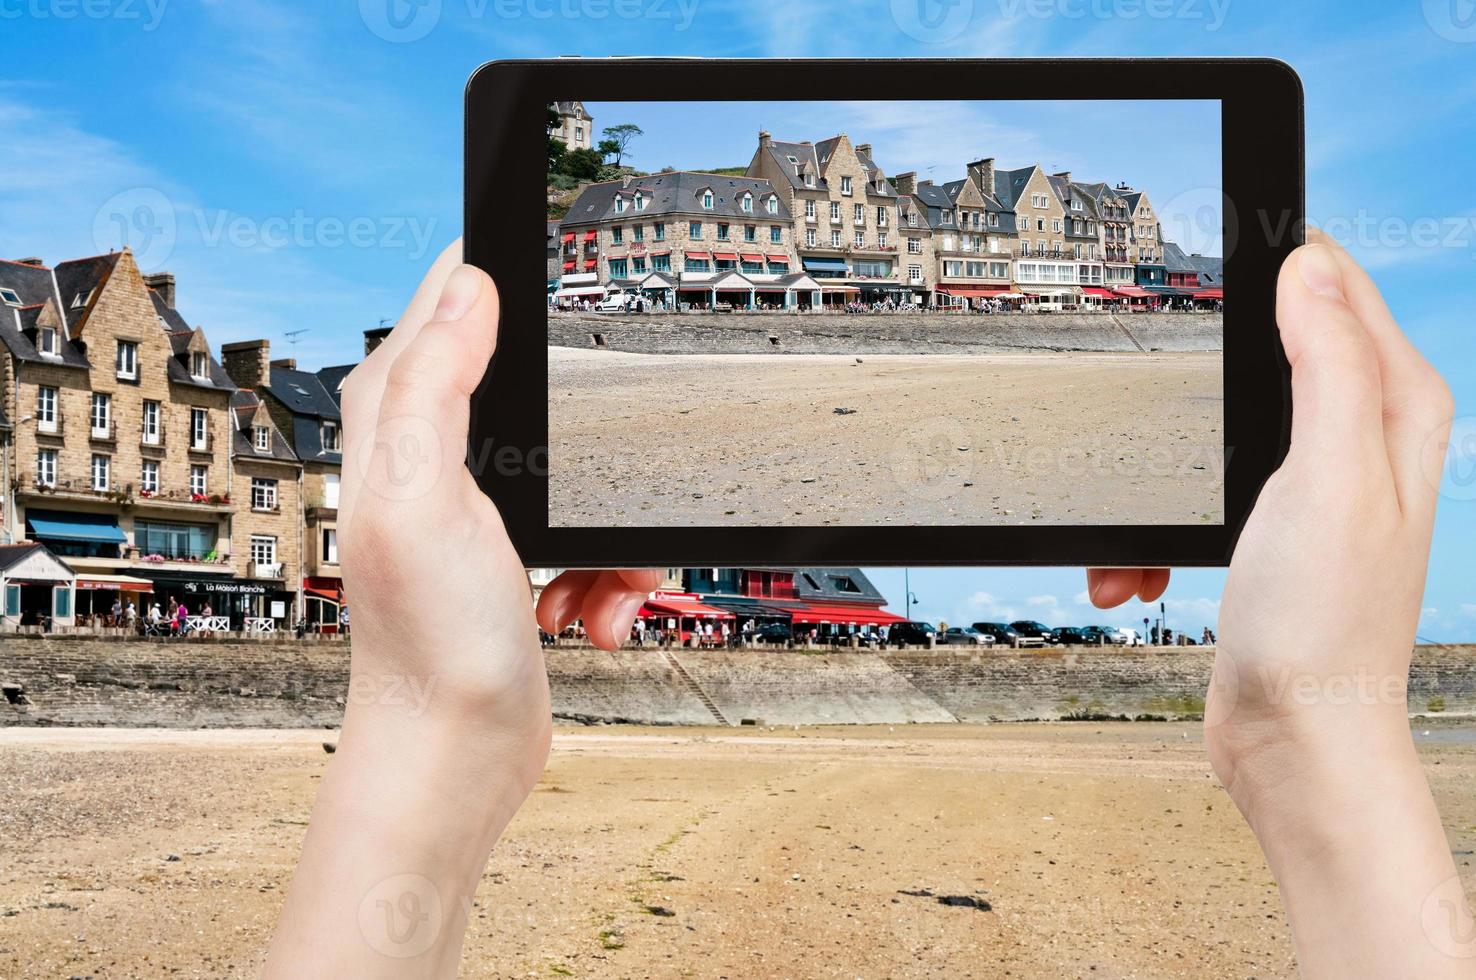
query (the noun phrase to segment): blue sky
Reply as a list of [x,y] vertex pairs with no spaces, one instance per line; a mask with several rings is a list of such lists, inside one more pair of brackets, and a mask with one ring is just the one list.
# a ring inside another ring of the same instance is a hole
[[[263,335],[285,353],[287,331],[303,330],[294,354],[309,367],[357,359],[360,332],[398,314],[433,253],[460,232],[461,95],[467,75],[485,59],[560,55],[853,56],[1276,56],[1296,66],[1307,88],[1309,211],[1370,266],[1408,333],[1449,378],[1466,421],[1463,461],[1476,463],[1476,296],[1476,28],[1465,0],[952,0],[534,0],[326,0],[311,4],[262,0],[0,0],[6,54],[0,88],[0,255],[58,259],[102,252],[128,238],[146,266],[176,273],[182,310],[215,344]],[[1073,569],[937,569],[912,572],[918,615],[958,622],[1021,613],[1053,623],[1103,619],[1081,605],[1082,576]],[[1476,489],[1464,471],[1447,484],[1420,635],[1442,641],[1476,638]],[[1214,620],[1223,572],[1179,573],[1168,597],[1170,624],[1194,630]],[[853,101],[874,97],[860,80],[840,78],[836,97]],[[900,609],[901,571],[877,571],[874,577]],[[1134,138],[1182,152],[1172,133],[1148,132]],[[1145,613],[1135,607],[1106,618],[1109,623],[1137,623]],[[1098,127],[1058,147],[1084,153]],[[1174,79],[1167,75],[1157,96],[1173,96]]]

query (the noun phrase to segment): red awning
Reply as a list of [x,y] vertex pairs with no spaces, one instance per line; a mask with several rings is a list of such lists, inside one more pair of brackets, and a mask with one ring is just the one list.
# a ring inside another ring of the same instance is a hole
[[707,251],[686,251],[684,254],[686,258],[706,261],[711,257]]
[[653,617],[660,616],[671,616],[706,619],[731,620],[737,617],[732,613],[703,604],[696,596],[665,594],[658,593],[647,600],[640,611],[640,615]]
[[877,607],[845,605],[827,605],[806,603],[800,605],[790,606],[793,623],[808,623],[812,624],[829,623],[840,625],[891,625],[907,621],[902,617]]
[[1114,297],[1110,290],[1099,287],[1086,286],[1082,288],[1085,295],[1093,296],[1106,299],[1113,299]]
[[343,593],[341,587],[341,580],[327,577],[307,577],[304,582],[304,593],[339,603],[343,602]]
[[768,261],[772,263],[789,264],[789,257],[784,254],[776,254],[772,253],[767,256]]
[[743,262],[761,264],[764,262],[764,257],[762,254],[752,253],[744,253],[740,256]]
[[574,232],[568,232],[563,237],[563,241],[566,243],[574,243],[576,236]]
[[585,232],[584,239],[585,242],[595,241],[597,237],[597,230],[589,230]]
[[670,249],[665,249],[667,250],[653,251],[648,254],[653,257],[664,256],[668,256],[672,253]]
[[584,268],[587,270],[597,268],[597,259],[586,259],[584,263]]
[[576,262],[573,260],[568,260],[564,262],[563,268],[565,272],[569,272],[575,270]]
[[1200,299],[1212,299],[1219,300],[1223,299],[1223,288],[1209,288],[1193,292],[1193,298]]
[[734,262],[738,261],[738,255],[735,253],[725,253],[714,252],[712,257],[716,260],[721,261],[730,261]]
[[1118,295],[1136,298],[1149,297],[1155,295],[1138,286],[1125,285],[1112,287],[1112,291]]
[[947,286],[938,286],[936,292],[946,295],[965,297],[995,297],[1010,292],[1010,289],[1001,287]]

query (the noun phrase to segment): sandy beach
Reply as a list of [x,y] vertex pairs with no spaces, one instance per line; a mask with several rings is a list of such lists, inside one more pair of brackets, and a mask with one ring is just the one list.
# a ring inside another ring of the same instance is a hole
[[1055,352],[919,355],[650,354],[553,347],[549,349],[550,519],[553,526],[1040,524],[1203,524],[1223,521],[1223,378],[1220,352]]
[[[919,726],[739,731],[604,728],[560,730],[544,780],[494,852],[472,915],[461,975],[472,977],[1293,977],[1289,936],[1271,878],[1251,836],[1207,767],[1198,724]],[[286,889],[333,731],[0,730],[0,832],[6,859],[0,878],[0,974],[9,977],[213,977],[254,975]],[[1471,727],[1443,727],[1417,737],[1462,875],[1471,875],[1476,836],[1476,732]]]

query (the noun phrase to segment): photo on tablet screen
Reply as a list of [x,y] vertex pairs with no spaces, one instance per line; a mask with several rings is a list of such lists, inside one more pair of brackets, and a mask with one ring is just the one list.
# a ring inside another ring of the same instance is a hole
[[1226,519],[1223,342],[1225,226],[1219,101],[959,101],[955,102],[555,102],[548,104],[548,355],[549,523],[551,527],[1054,525],[1220,525]]

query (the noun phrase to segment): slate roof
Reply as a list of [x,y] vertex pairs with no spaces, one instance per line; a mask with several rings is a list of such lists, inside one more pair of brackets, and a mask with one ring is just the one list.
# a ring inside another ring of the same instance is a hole
[[[637,220],[669,214],[723,217],[748,221],[788,221],[791,215],[782,197],[778,196],[778,212],[770,215],[764,203],[764,196],[777,193],[770,181],[758,178],[726,176],[692,171],[677,171],[650,175],[631,179],[628,185],[622,180],[586,185],[563,220],[563,225],[581,225],[610,220]],[[617,214],[614,205],[616,194],[622,194],[629,202],[638,189],[651,197],[649,204],[639,213],[629,205],[623,214]],[[754,211],[746,213],[740,209],[739,197],[746,190],[754,195]],[[710,210],[702,208],[700,193],[710,187],[714,195],[714,207]]]
[[90,365],[83,349],[69,340],[65,330],[60,331],[57,340],[60,359],[42,356],[36,349],[34,332],[42,307],[49,300],[62,309],[52,269],[0,259],[0,288],[14,290],[24,305],[18,308],[0,302],[0,342],[18,359],[24,362],[59,364],[86,370]]
[[271,449],[268,454],[256,451],[253,435],[250,430],[260,401],[254,392],[248,389],[239,389],[232,394],[230,405],[234,422],[232,453],[236,456],[257,459],[273,459],[288,462],[298,462],[297,457],[275,426],[271,426]]
[[324,450],[321,439],[322,420],[342,421],[339,404],[324,386],[318,374],[286,367],[273,365],[270,370],[270,381],[265,389],[292,413],[292,429],[290,433],[290,444],[298,459],[305,461],[320,461],[341,464],[341,452]]
[[319,370],[317,375],[324,388],[337,405],[341,406],[341,386],[344,380],[357,365],[353,364],[326,367]]
[[[103,286],[115,268],[121,253],[101,255],[62,262],[56,266],[55,275],[61,308],[70,329],[75,334],[95,304]],[[86,305],[80,308],[73,308],[73,303],[78,296],[89,299]]]
[[[816,600],[856,602],[881,605],[887,601],[860,568],[831,568],[807,567],[793,569],[798,597],[805,600]],[[847,578],[856,590],[843,589],[840,584]]]
[[1199,268],[1195,265],[1177,244],[1166,240],[1161,243],[1164,251],[1164,264],[1168,272],[1200,272]]
[[1202,286],[1224,286],[1224,261],[1222,257],[1208,257],[1196,254],[1188,256],[1188,260],[1200,273]]
[[1037,168],[1033,165],[1013,170],[996,169],[995,174],[995,196],[1006,209],[1014,212],[1024,188]]
[[[771,141],[768,146],[768,150],[793,188],[803,188],[807,186],[804,181],[804,173],[815,173],[817,188],[827,187],[822,172],[839,140],[839,135],[816,143],[799,143]],[[858,160],[868,173],[867,191],[869,196],[896,197],[896,191],[889,182],[884,180],[879,191],[873,184],[878,168],[871,156],[856,150]]]
[[10,568],[31,555],[35,551],[40,550],[45,551],[44,546],[39,543],[27,543],[0,545],[0,571]]

